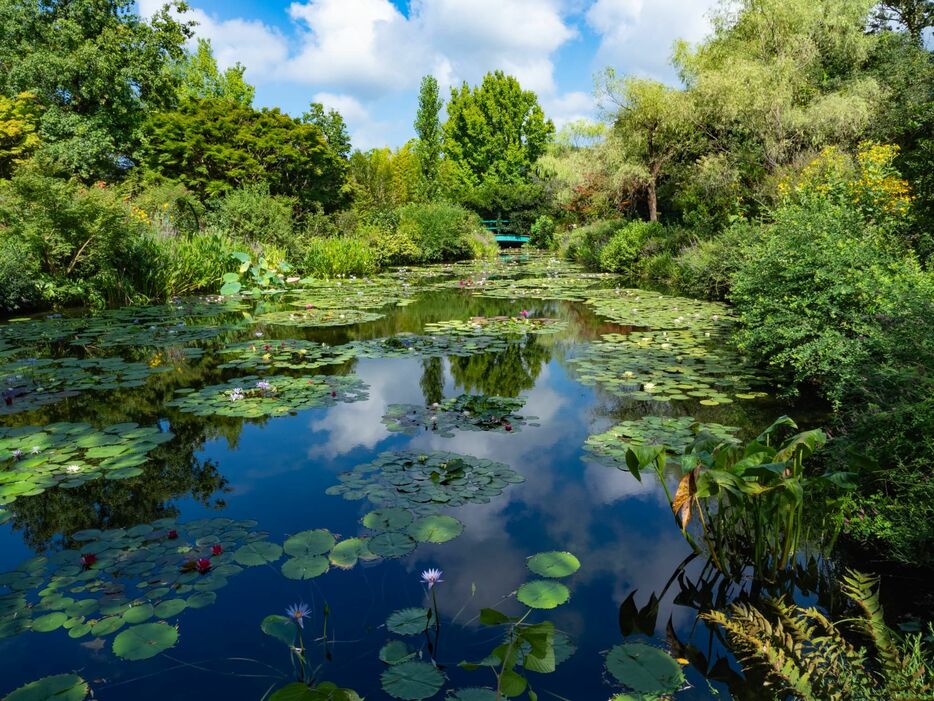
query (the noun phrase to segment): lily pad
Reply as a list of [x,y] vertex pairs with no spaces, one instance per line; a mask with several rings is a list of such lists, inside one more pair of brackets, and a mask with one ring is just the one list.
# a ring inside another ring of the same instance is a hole
[[430,698],[440,690],[444,683],[444,676],[436,667],[429,663],[417,661],[406,661],[389,667],[381,674],[381,684],[384,691],[393,698],[414,701]]
[[464,525],[455,518],[445,515],[431,515],[423,517],[416,521],[407,529],[407,533],[418,542],[443,543],[452,540],[463,533]]
[[375,536],[368,541],[368,548],[370,552],[381,557],[388,558],[397,558],[406,555],[416,548],[416,543],[414,539],[407,534],[395,532],[384,532]]
[[281,569],[284,576],[290,579],[301,580],[311,579],[319,576],[327,572],[329,568],[329,561],[327,557],[320,555],[309,555],[290,558],[284,562]]
[[570,592],[566,586],[558,582],[550,580],[535,580],[521,585],[517,592],[517,600],[533,609],[552,609],[567,602],[570,596]]
[[368,513],[363,517],[362,522],[364,526],[373,530],[386,531],[395,531],[402,530],[412,524],[414,518],[410,511],[397,507],[389,507],[391,508],[378,509]]
[[669,655],[660,649],[641,643],[627,643],[615,646],[607,653],[606,660],[607,669],[617,681],[636,692],[643,694],[667,694],[676,691],[684,682],[684,676],[679,664]]
[[320,555],[328,552],[335,544],[335,538],[330,532],[324,529],[302,531],[289,537],[283,545],[283,549],[286,554],[294,557]]
[[112,646],[114,654],[121,658],[134,661],[151,658],[172,647],[178,642],[178,632],[176,628],[166,623],[148,623],[131,627],[123,631],[116,636]]
[[420,608],[405,608],[394,612],[387,618],[386,625],[391,632],[401,635],[411,635],[418,634],[426,630],[429,624],[431,613],[430,609]]
[[528,568],[534,573],[544,577],[559,578],[568,576],[576,572],[580,567],[580,562],[573,554],[565,551],[553,551],[536,554],[527,561]]
[[73,674],[62,674],[45,677],[29,683],[17,689],[5,697],[3,701],[83,701],[89,694],[89,685],[80,677]]

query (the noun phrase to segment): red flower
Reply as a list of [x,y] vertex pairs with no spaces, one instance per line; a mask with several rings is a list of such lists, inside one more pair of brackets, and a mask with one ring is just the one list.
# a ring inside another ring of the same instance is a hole
[[195,568],[198,573],[203,574],[207,573],[212,569],[212,565],[210,560],[206,558],[199,558],[195,563]]
[[86,553],[81,555],[80,560],[81,565],[88,568],[95,564],[97,560],[96,554],[92,553]]
[[221,555],[223,551],[223,547],[219,544],[216,544],[212,546],[212,554],[213,556],[217,556]]
[[175,530],[169,530],[167,535],[168,539],[173,540],[178,538],[178,532]]
[[510,423],[506,423],[504,426],[505,430],[508,432],[512,431],[512,427]]
[[336,391],[332,391],[331,394],[331,398],[336,397]]

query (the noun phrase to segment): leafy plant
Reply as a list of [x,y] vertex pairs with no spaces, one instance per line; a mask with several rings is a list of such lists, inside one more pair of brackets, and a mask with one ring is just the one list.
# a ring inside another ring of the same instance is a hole
[[220,290],[221,295],[249,294],[256,296],[271,292],[282,291],[287,285],[289,281],[285,276],[291,271],[291,267],[286,263],[273,264],[261,255],[255,262],[248,253],[240,252],[235,252],[230,255],[240,263],[238,272],[228,272],[223,275],[223,285]]
[[[733,648],[747,669],[761,670],[775,689],[776,698],[788,696],[805,701],[853,701],[877,698],[905,701],[931,697],[934,693],[934,660],[923,642],[921,632],[903,638],[885,623],[878,592],[879,579],[849,570],[842,579],[841,590],[856,604],[855,618],[833,623],[819,610],[786,603],[782,598],[758,607],[745,603],[734,603],[727,612],[715,611],[701,614],[702,618],[723,627]],[[846,637],[847,628],[869,643],[869,647],[856,646]]]

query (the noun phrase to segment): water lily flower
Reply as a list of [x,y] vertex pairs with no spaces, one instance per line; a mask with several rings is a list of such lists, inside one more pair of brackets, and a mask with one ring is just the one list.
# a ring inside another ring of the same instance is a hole
[[303,603],[293,604],[286,608],[286,615],[291,618],[299,627],[303,629],[303,619],[309,617],[310,613],[309,607]]
[[331,392],[331,397],[333,398],[337,396],[336,390]]
[[255,338],[256,337],[259,338],[263,336],[263,333],[258,331],[254,333]]
[[172,529],[174,530],[169,530],[167,535],[168,539],[173,540],[178,538],[178,534],[177,530]]
[[22,450],[17,448],[12,451],[12,456],[13,454],[14,459],[18,459],[22,457],[23,453],[23,451]]
[[92,553],[85,553],[80,556],[80,563],[83,567],[88,568],[95,564],[97,560],[96,554]]
[[435,402],[431,404],[432,409],[438,409],[440,405],[439,404],[438,402]]
[[519,315],[526,319],[530,316],[530,312],[527,310],[521,310]]
[[271,390],[272,386],[268,381],[258,381],[256,384],[256,388],[265,391]]
[[80,471],[81,469],[80,465],[76,464],[70,464],[65,469],[67,473],[74,474]]
[[212,564],[210,560],[206,558],[200,558],[195,561],[194,566],[197,572],[201,574],[205,574],[209,572],[212,568]]
[[512,428],[511,424],[510,423],[506,423],[504,426],[504,428],[507,432],[511,432]]
[[429,589],[433,588],[433,586],[444,581],[441,577],[443,573],[440,569],[431,568],[421,573],[421,582],[427,584]]
[[223,546],[219,544],[214,544],[212,547],[212,555],[214,556],[218,556],[222,554],[223,552]]
[[41,451],[40,447],[36,446],[33,446],[30,452],[34,455],[39,454]]

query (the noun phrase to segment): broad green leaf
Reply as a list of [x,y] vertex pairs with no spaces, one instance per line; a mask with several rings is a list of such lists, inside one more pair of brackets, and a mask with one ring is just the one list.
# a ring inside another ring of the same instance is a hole
[[576,572],[580,567],[580,562],[574,555],[568,552],[553,551],[540,553],[531,557],[527,562],[528,568],[534,573],[544,577],[559,578],[568,576]]
[[568,601],[570,593],[566,586],[558,582],[550,580],[536,580],[522,585],[517,592],[517,597],[520,602],[531,608],[540,609],[552,609]]
[[174,646],[178,639],[178,632],[176,628],[166,623],[148,623],[128,628],[116,636],[112,646],[114,654],[124,659],[131,660],[141,660],[150,658]]
[[675,692],[684,682],[684,677],[680,666],[672,657],[662,650],[642,643],[628,643],[614,646],[607,654],[606,659],[607,669],[617,681],[636,692],[643,694],[665,694]]
[[414,661],[406,661],[389,667],[381,674],[381,684],[384,691],[394,698],[409,701],[416,701],[430,698],[439,692],[444,683],[444,676],[438,669],[428,662]]
[[4,701],[82,701],[87,697],[89,690],[88,684],[79,676],[72,674],[61,674],[46,677],[29,683],[17,689],[4,697]]

